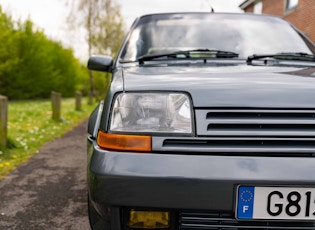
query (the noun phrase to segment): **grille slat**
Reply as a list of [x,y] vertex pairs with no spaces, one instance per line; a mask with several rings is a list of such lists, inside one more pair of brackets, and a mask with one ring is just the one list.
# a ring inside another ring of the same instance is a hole
[[300,119],[279,119],[281,118],[275,119],[264,119],[260,118],[256,119],[250,118],[244,119],[246,118],[232,118],[228,119],[228,118],[221,119],[215,118],[216,119],[211,119],[211,124],[228,124],[233,125],[242,124],[246,125],[247,124],[254,124],[252,125],[259,124],[264,124],[271,125],[275,124],[292,125],[300,125],[298,124],[307,125],[313,125],[315,124],[315,120],[314,118]]
[[239,154],[239,153],[256,155],[252,153],[265,153],[270,155],[283,154],[286,156],[294,155],[302,156],[303,154],[307,154],[304,156],[314,156],[315,150],[315,138],[259,138],[247,137],[242,138],[238,137],[222,138],[216,137],[218,138],[209,138],[187,139],[181,139],[183,138],[176,139],[174,138],[170,139],[170,138],[163,141],[163,149],[171,151],[181,149],[181,152],[196,152],[200,153],[205,152],[205,154],[214,153],[222,153],[230,155]]
[[210,110],[207,114],[206,118],[208,119],[213,118],[245,118],[249,119],[251,118],[255,119],[260,118],[270,118],[277,119],[275,118],[281,119],[288,118],[295,119],[299,118],[306,119],[314,118],[315,114],[314,110],[306,110],[302,111],[298,110],[254,110],[256,109],[250,110],[246,110],[228,109],[225,109],[221,110]]
[[234,218],[233,214],[229,213],[215,212],[207,212],[185,211],[181,211],[179,217],[179,225],[181,230],[198,230],[202,229],[225,230],[238,230],[247,229],[252,230],[256,229],[273,230],[284,229],[291,230],[289,229],[302,230],[306,230],[315,229],[315,222],[306,222],[292,221],[288,222],[284,221],[239,221]]

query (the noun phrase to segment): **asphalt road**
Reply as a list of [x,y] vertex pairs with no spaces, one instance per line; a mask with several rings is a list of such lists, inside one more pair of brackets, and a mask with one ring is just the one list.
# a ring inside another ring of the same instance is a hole
[[87,122],[85,121],[61,138],[55,140],[47,144],[40,149],[39,153],[30,159],[28,163],[21,166],[7,176],[0,180],[0,229],[9,230],[32,230],[53,229],[82,230],[89,229],[87,210],[86,169],[86,130]]

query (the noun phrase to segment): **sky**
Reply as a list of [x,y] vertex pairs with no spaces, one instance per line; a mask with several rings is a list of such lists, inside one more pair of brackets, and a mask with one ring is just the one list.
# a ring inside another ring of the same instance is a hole
[[[73,48],[76,57],[77,57],[84,61],[88,59],[87,50],[87,46],[85,42],[85,36],[82,31],[75,34],[69,32],[66,25],[66,18],[69,12],[66,2],[71,0],[0,0],[0,4],[4,12],[10,14],[13,18],[15,20],[21,19],[23,21],[29,18],[34,23],[36,27],[43,30],[48,37],[54,40],[61,41],[65,47],[69,47]],[[178,12],[182,11],[187,12],[209,12],[213,8],[215,12],[242,12],[238,6],[245,0],[115,0],[121,7],[121,12],[126,24],[126,28],[129,28],[135,18],[142,15],[151,13],[172,12]]]

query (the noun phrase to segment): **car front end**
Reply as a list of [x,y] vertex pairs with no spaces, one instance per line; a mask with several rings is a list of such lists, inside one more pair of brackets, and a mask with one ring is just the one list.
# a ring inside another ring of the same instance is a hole
[[[105,98],[94,111],[90,117],[88,129],[88,183],[90,224],[93,229],[120,230],[143,229],[185,230],[210,229],[315,229],[315,178],[314,173],[315,157],[315,63],[305,58],[287,58],[288,54],[284,56],[267,56],[246,60],[238,49],[218,55],[218,49],[196,49],[171,52],[169,48],[165,52],[165,44],[148,49],[152,53],[144,57],[142,47],[138,56],[132,47],[133,32],[128,35],[120,53],[121,61],[112,62],[109,57],[90,57],[89,68],[95,70],[111,71],[113,75],[109,90]],[[191,23],[197,23],[190,14],[152,15],[156,26],[167,27],[176,25],[177,33],[184,24],[177,21],[181,16],[190,18]],[[136,23],[133,29],[136,38],[144,36],[141,42],[135,41],[135,47],[143,44],[151,26],[140,31]],[[227,19],[229,25],[234,25],[232,17],[244,17],[248,20],[253,16],[218,15]],[[139,18],[138,26],[149,21],[147,17]],[[309,52],[307,45],[298,45]]]

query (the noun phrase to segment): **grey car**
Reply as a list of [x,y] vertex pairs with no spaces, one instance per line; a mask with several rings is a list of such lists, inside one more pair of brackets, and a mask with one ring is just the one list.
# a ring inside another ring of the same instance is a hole
[[166,13],[141,16],[135,21],[126,37],[116,59],[100,55],[90,56],[88,63],[88,69],[112,73],[111,82],[106,96],[90,116],[88,128],[88,186],[89,216],[92,229],[119,230],[144,229],[185,230],[212,229],[315,229],[315,48],[313,43],[302,33],[281,18],[266,15],[211,13]]

